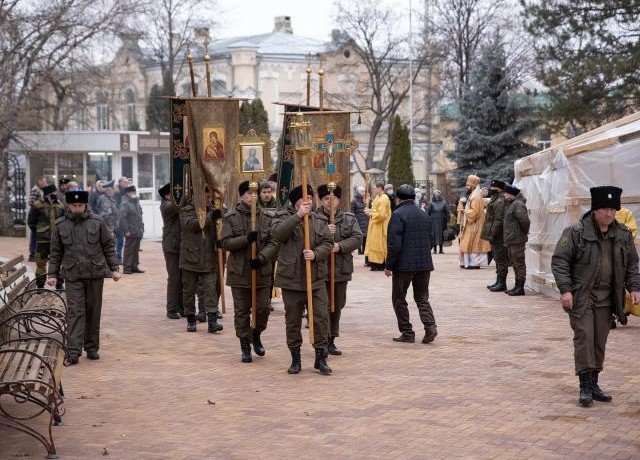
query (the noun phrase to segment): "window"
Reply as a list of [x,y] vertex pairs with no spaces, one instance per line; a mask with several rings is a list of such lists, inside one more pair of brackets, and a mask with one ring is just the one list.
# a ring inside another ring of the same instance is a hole
[[127,114],[127,125],[129,130],[138,130],[139,126],[137,121],[136,110],[135,92],[131,89],[128,89],[125,96],[126,100]]
[[99,152],[88,152],[87,163],[87,182],[93,184],[98,180],[112,180],[112,175],[111,171],[113,153]]
[[156,198],[159,202],[160,198],[157,194],[157,189],[158,189],[170,181],[169,164],[169,154],[154,154],[155,170],[154,175],[155,181],[154,188],[156,191]]
[[83,130],[87,130],[88,128],[87,115],[87,110],[85,106],[81,106],[78,110],[77,115],[77,125],[78,129]]
[[131,156],[124,156],[122,157],[121,158],[121,176],[132,178],[133,176],[133,157]]
[[153,187],[153,154],[145,153],[138,153],[138,188],[149,188]]
[[99,92],[96,97],[97,103],[97,130],[109,130],[109,109],[107,99],[107,94],[104,92]]
[[65,177],[73,180],[77,182],[79,186],[83,187],[84,153],[58,153],[57,158],[58,180]]

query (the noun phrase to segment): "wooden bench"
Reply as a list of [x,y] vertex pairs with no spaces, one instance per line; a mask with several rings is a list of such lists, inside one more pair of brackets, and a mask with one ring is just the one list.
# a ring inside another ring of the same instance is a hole
[[[47,450],[48,458],[57,458],[52,432],[52,426],[62,424],[61,416],[64,412],[61,376],[67,352],[66,304],[59,293],[48,289],[23,290],[29,283],[20,277],[27,272],[20,267],[22,260],[20,256],[0,266],[1,297],[0,308],[0,424],[24,432],[41,442]],[[29,423],[44,413],[48,413],[48,434],[42,434]]]

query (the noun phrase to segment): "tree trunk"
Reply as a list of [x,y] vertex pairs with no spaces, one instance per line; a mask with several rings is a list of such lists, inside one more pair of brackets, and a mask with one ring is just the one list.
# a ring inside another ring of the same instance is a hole
[[14,236],[14,218],[11,209],[11,202],[8,187],[8,150],[9,138],[0,139],[0,236]]
[[369,139],[367,151],[366,164],[366,169],[370,169],[376,167],[374,159],[376,143],[376,139],[382,124],[382,120],[380,116],[376,116],[373,121],[369,134]]

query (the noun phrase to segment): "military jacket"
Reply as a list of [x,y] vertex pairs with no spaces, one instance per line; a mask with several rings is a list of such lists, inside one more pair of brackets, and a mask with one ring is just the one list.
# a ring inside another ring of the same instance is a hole
[[186,270],[203,273],[209,273],[217,271],[217,265],[215,239],[215,235],[214,231],[215,223],[212,222],[210,212],[213,209],[208,209],[206,217],[204,230],[201,230],[194,205],[189,204],[180,210],[180,227],[181,231],[180,252],[180,267]]
[[106,225],[109,230],[113,232],[118,228],[119,222],[119,211],[114,198],[110,197],[105,194],[99,196],[97,204],[97,214],[102,218]]
[[[227,267],[226,284],[233,287],[241,287],[246,288],[251,287],[251,269],[250,265],[251,255],[251,245],[248,241],[246,236],[251,230],[251,216],[250,207],[241,202],[236,205],[235,209],[224,216],[222,234],[222,246],[225,251],[229,251],[230,255],[227,261]],[[258,233],[257,246],[257,257],[262,262],[262,266],[256,270],[257,287],[271,286],[272,265],[271,261],[275,259],[279,248],[279,244],[272,235],[272,218],[276,216],[274,212],[267,212],[257,209],[256,229]]]
[[272,198],[269,202],[265,203],[262,202],[259,198],[257,204],[259,208],[266,209],[270,209],[274,210],[278,208],[278,203],[276,199]]
[[[596,267],[603,261],[599,261],[599,245],[601,241],[592,214],[588,213],[577,223],[565,229],[557,244],[552,258],[551,267],[558,288],[561,294],[568,292],[573,294],[574,304],[569,313],[577,317],[583,317],[589,297],[593,289],[596,277]],[[631,233],[624,225],[614,222],[608,231],[614,232],[613,255],[613,279],[611,290],[613,312],[622,324],[626,324],[627,320],[624,312],[625,288],[629,291],[640,291],[640,275],[638,269],[638,256]]]
[[56,220],[64,214],[64,206],[61,202],[53,203],[46,198],[42,198],[34,201],[34,202],[30,209],[28,217],[28,224],[31,228],[35,227],[37,241],[46,242],[50,241],[52,237],[51,229],[55,230]]
[[119,221],[121,230],[126,234],[128,232],[130,237],[137,238],[142,238],[144,231],[144,226],[141,207],[138,198],[129,198],[128,196],[124,196],[119,208]]
[[528,240],[528,234],[530,226],[530,221],[524,199],[518,196],[512,201],[505,200],[504,203],[503,242],[505,246],[526,243]]
[[49,271],[52,277],[60,277],[70,282],[86,279],[99,279],[108,276],[108,269],[115,272],[118,267],[115,262],[115,247],[112,234],[100,217],[88,211],[76,216],[68,210],[64,217],[58,219],[51,243],[51,249],[49,261]]
[[181,232],[180,223],[180,209],[169,200],[162,198],[160,209],[163,222],[162,246],[163,252],[174,253],[179,253],[180,251]]
[[[303,256],[304,244],[304,234],[303,221],[290,205],[288,209],[279,213],[273,229],[275,238],[281,245],[277,263],[277,271],[275,281],[276,285],[285,289],[300,291],[306,291],[306,275],[305,260]],[[315,255],[315,259],[311,261],[312,283],[312,289],[320,288],[328,275],[328,267],[327,263],[328,257],[333,247],[333,238],[328,229],[326,220],[321,219],[314,213],[309,213],[310,245]]]
[[505,203],[503,193],[499,193],[493,196],[492,196],[486,208],[486,215],[481,234],[481,238],[486,240],[495,245],[499,245],[503,244],[503,235],[504,213]]
[[[352,252],[358,249],[362,243],[363,236],[357,219],[355,215],[349,212],[343,212],[339,207],[334,218],[334,223],[336,227],[336,231],[333,237],[333,241],[339,245],[340,251],[335,254],[335,282],[344,282],[351,281],[354,268]],[[318,219],[325,221],[327,226],[329,223],[329,217],[321,206],[316,212]],[[327,280],[330,280],[328,275]]]

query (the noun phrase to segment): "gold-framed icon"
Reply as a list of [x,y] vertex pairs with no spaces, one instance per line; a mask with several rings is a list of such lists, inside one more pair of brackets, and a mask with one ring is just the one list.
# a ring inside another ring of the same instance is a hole
[[234,143],[236,160],[236,169],[239,175],[247,179],[256,180],[268,177],[272,173],[271,156],[271,150],[273,143],[267,134],[257,134],[254,129],[250,129],[245,135],[238,134]]

